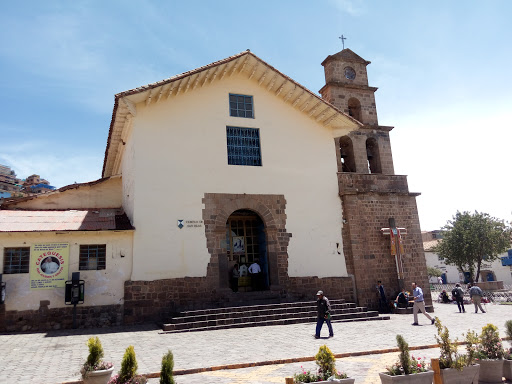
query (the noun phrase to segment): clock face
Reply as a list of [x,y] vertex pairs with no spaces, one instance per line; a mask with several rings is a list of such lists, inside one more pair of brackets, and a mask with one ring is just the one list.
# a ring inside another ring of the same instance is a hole
[[354,80],[356,76],[356,73],[354,69],[350,67],[346,67],[345,70],[345,77],[350,80]]

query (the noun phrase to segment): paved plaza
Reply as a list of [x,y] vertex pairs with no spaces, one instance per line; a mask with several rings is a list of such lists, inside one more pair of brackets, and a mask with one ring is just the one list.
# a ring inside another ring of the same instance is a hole
[[[396,347],[395,335],[399,333],[403,335],[411,347],[435,345],[435,327],[420,313],[420,326],[412,326],[412,315],[391,315],[391,320],[345,323],[333,323],[335,338],[314,340],[313,336],[315,327],[314,323],[173,334],[163,334],[159,328],[151,325],[83,330],[54,331],[40,333],[0,334],[1,357],[0,362],[0,383],[26,383],[53,384],[79,380],[79,369],[87,355],[87,339],[92,336],[99,336],[105,351],[105,358],[114,362],[117,372],[126,346],[133,345],[137,356],[139,372],[146,374],[159,372],[162,355],[169,349],[173,351],[175,361],[175,370],[202,368],[249,363],[268,362],[264,365],[239,369],[228,369],[176,376],[177,382],[183,384],[216,383],[220,384],[263,383],[282,383],[302,368],[316,370],[314,361],[280,364],[277,360],[311,357],[317,353],[319,346],[326,344],[336,354],[376,351],[374,354],[365,354],[337,359],[337,368],[356,378],[356,383],[379,383],[378,373],[396,360],[397,353],[380,353],[387,349]],[[475,314],[473,306],[467,306],[467,313],[459,314],[456,305],[435,303],[435,313],[450,330],[452,337],[462,338],[462,333],[469,329],[478,331],[489,322],[499,327],[501,336],[505,337],[504,328],[505,321],[512,318],[512,305],[487,305],[485,314]],[[429,348],[411,352],[415,355],[429,358],[438,356],[437,348]],[[157,384],[159,379],[149,379],[151,384]],[[322,336],[327,336],[327,330],[324,326]]]

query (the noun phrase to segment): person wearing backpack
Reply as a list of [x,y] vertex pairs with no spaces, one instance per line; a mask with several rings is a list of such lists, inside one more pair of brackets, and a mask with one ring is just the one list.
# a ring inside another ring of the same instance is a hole
[[452,291],[452,294],[457,304],[460,313],[464,312],[465,313],[466,312],[464,306],[463,300],[464,292],[461,287],[459,283],[457,283],[455,287]]

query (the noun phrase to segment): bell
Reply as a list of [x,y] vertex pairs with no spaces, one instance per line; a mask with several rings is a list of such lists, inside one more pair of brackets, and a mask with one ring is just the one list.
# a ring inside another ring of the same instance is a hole
[[343,147],[340,147],[340,156],[341,158],[345,158],[347,157],[347,153],[345,151]]
[[372,159],[373,158],[373,154],[370,148],[367,148],[367,157],[368,159]]

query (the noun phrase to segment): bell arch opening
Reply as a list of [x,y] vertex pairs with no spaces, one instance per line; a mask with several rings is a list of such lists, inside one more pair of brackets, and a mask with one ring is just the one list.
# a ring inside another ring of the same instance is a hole
[[339,144],[339,148],[341,165],[341,172],[356,172],[355,158],[354,153],[352,140],[348,136],[344,136],[340,138]]
[[353,97],[348,100],[348,115],[361,122],[362,122],[361,105],[360,101],[356,98]]
[[368,170],[370,174],[382,173],[379,148],[376,138],[368,138],[366,141],[366,150],[367,154]]

